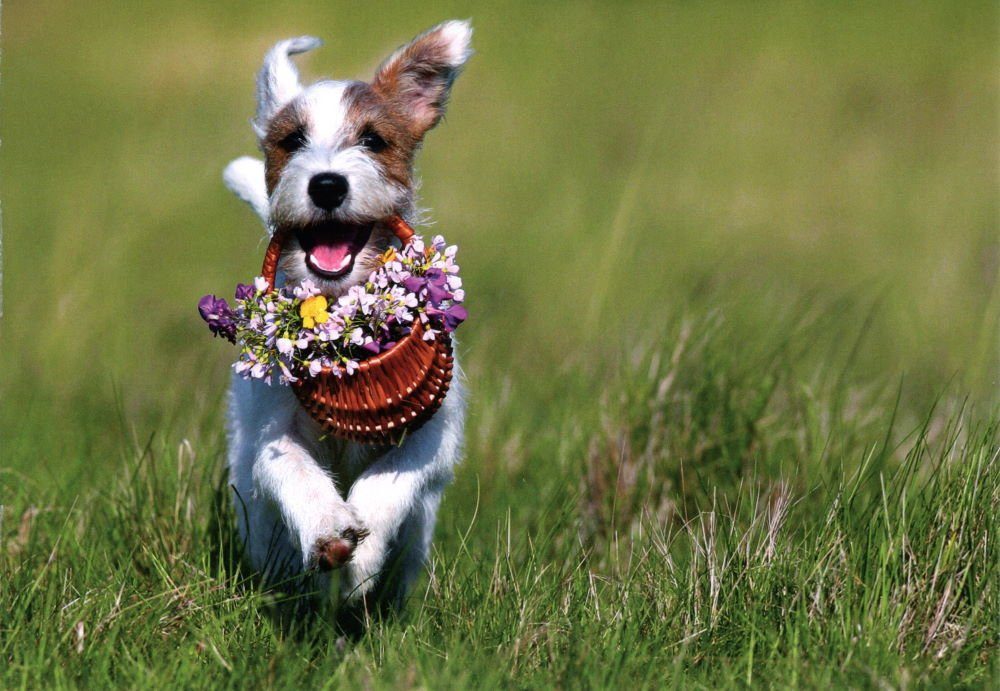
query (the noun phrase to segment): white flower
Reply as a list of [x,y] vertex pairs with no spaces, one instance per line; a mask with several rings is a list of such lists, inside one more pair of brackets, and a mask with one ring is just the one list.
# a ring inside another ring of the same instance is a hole
[[297,299],[304,300],[319,294],[319,290],[312,280],[307,278],[298,286],[293,289],[293,294]]
[[277,361],[281,371],[280,377],[281,383],[285,384],[298,381],[298,380],[292,373],[288,367],[282,360]]
[[255,277],[253,283],[255,288],[258,292],[262,292],[268,290],[268,283],[263,277]]

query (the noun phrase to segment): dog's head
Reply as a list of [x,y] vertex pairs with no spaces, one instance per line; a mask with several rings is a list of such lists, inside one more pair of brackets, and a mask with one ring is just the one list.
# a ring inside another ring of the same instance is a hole
[[229,180],[234,174],[227,169],[227,182],[265,214],[273,229],[288,233],[280,267],[289,283],[309,278],[327,294],[336,295],[367,278],[378,255],[386,249],[392,233],[379,222],[389,216],[412,214],[414,202],[413,159],[426,133],[441,120],[453,80],[470,54],[471,26],[465,21],[448,21],[429,30],[395,52],[381,65],[372,81],[322,81],[303,87],[290,56],[316,48],[321,42],[309,36],[278,42],[267,55],[257,79],[257,112],[253,123],[264,157],[266,200],[254,201]]

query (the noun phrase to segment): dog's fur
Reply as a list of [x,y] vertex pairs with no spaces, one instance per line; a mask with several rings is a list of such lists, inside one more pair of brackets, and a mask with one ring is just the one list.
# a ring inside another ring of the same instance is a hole
[[[326,295],[337,296],[366,279],[376,257],[389,246],[391,235],[378,221],[394,214],[415,220],[413,158],[427,131],[439,122],[454,78],[470,54],[471,25],[464,21],[450,21],[434,27],[395,52],[382,64],[371,82],[325,81],[302,87],[290,56],[319,46],[317,38],[302,37],[279,42],[267,55],[257,81],[257,112],[253,124],[265,161],[242,157],[227,166],[224,182],[256,211],[270,231],[285,227],[291,231],[280,262],[279,280],[296,283],[309,277]],[[349,603],[399,606],[427,556],[440,500],[462,450],[464,414],[462,377],[457,365],[452,387],[438,414],[396,448],[372,447],[330,439],[304,411],[289,388],[234,376],[229,402],[228,459],[239,527],[251,565],[271,581],[322,569],[341,579],[341,596]],[[327,223],[357,229],[364,244],[353,253],[353,264],[341,275],[320,275],[310,267],[296,231]],[[340,207],[327,211],[313,203],[307,189],[312,176],[326,172],[338,173],[349,180],[349,192]]]

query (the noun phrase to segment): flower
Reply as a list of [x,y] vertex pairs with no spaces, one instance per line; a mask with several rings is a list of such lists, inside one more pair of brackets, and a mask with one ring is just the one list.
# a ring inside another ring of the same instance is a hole
[[438,318],[445,332],[449,333],[455,330],[468,316],[467,310],[464,306],[455,304],[444,309],[440,309],[429,306],[426,312],[433,317]]
[[397,255],[396,250],[390,246],[379,258],[379,262],[383,265],[388,264],[396,259]]
[[226,300],[212,295],[204,295],[198,303],[199,314],[207,323],[212,334],[224,338],[235,344],[236,326],[234,320],[234,315]]
[[328,303],[326,298],[321,295],[316,295],[303,301],[299,308],[300,315],[303,319],[303,325],[307,328],[312,329],[318,324],[324,323],[328,320],[330,315],[327,311]]
[[404,280],[403,284],[407,290],[419,296],[426,290],[427,301],[436,308],[444,301],[453,299],[453,293],[447,289],[447,277],[440,269],[430,268],[422,277],[412,276]]
[[320,292],[317,286],[311,280],[307,278],[300,285],[293,288],[292,293],[294,297],[299,299],[304,300],[313,296],[317,296]]
[[455,258],[457,247],[447,245],[443,237],[437,235],[427,244],[419,236],[400,249],[386,249],[365,283],[352,286],[335,300],[322,295],[318,286],[310,280],[273,290],[262,277],[255,278],[252,285],[237,285],[233,307],[211,294],[199,301],[199,311],[213,333],[237,344],[240,352],[233,369],[243,377],[286,385],[303,378],[318,377],[324,370],[337,377],[354,375],[363,359],[390,350],[410,334],[415,323],[423,324],[423,339],[432,341],[455,330],[468,316],[464,305],[465,293]]

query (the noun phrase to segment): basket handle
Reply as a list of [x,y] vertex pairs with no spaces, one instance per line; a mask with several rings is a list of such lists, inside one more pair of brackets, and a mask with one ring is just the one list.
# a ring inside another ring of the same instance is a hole
[[[266,250],[260,275],[267,281],[269,291],[274,289],[277,268],[281,253],[287,234],[287,230],[277,230],[272,237]],[[408,223],[399,216],[395,215],[380,221],[389,227],[405,247],[410,242],[415,233]]]

